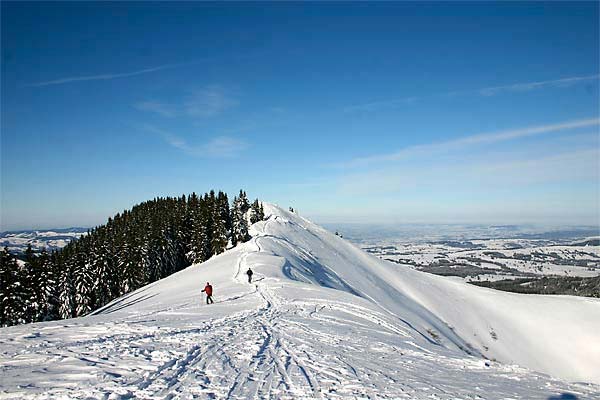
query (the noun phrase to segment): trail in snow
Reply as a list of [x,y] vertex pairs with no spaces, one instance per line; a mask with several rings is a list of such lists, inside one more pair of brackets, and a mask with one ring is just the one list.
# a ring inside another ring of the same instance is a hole
[[[2,398],[40,397],[102,398],[112,393],[139,398],[186,398],[190,397],[243,399],[254,398],[350,398],[357,397],[380,398],[544,398],[547,394],[567,392],[587,396],[593,388],[586,385],[568,384],[537,375],[518,367],[493,363],[488,368],[481,359],[460,357],[451,352],[439,353],[428,350],[410,340],[383,314],[338,300],[310,299],[310,293],[299,287],[285,288],[275,281],[256,284],[252,295],[260,302],[255,309],[176,328],[156,326],[157,320],[142,319],[119,323],[105,322],[86,324],[79,321],[61,330],[76,331],[80,339],[60,341],[59,345],[43,342],[60,333],[61,326],[48,332],[42,327],[27,335],[13,338],[22,354],[2,359]],[[300,299],[290,302],[281,296],[292,289]]]
[[[460,347],[469,343],[447,327],[453,314],[446,313],[443,321],[422,305],[429,301],[432,309],[440,306],[428,297],[412,304],[410,287],[400,290],[383,263],[374,264],[340,240],[300,218],[270,206],[271,218],[255,225],[252,240],[231,251],[116,300],[89,317],[0,329],[0,398],[66,398],[75,399],[104,398],[178,399],[182,398],[277,399],[305,398],[316,399],[380,398],[409,399],[543,399],[569,392],[581,399],[600,397],[599,385],[562,381],[511,363],[500,363],[469,355]],[[415,272],[429,291],[440,291],[469,305],[468,295]],[[215,304],[206,306],[199,290],[207,280],[215,286]],[[254,269],[256,281],[248,285],[245,274],[248,267]],[[412,275],[402,275],[402,284],[415,285]],[[598,337],[591,335],[589,347],[592,354]],[[399,275],[394,265],[389,270]]]

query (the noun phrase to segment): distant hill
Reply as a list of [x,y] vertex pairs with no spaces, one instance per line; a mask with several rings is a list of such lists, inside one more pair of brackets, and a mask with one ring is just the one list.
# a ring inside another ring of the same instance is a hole
[[597,238],[588,238],[582,241],[577,242],[570,244],[573,246],[600,246],[600,237],[595,237]]
[[540,278],[533,278],[511,279],[492,281],[485,281],[479,282],[473,281],[469,282],[478,286],[517,293],[538,294],[555,294],[579,296],[594,297],[600,297],[600,276],[592,277],[576,277],[554,276],[545,276]]
[[73,227],[69,228],[65,228],[42,230],[30,230],[6,231],[0,233],[0,247],[8,247],[9,251],[16,254],[23,253],[30,243],[34,252],[40,252],[44,247],[48,250],[57,250],[62,248],[75,239],[79,238],[83,235],[87,234],[88,228],[80,227]]

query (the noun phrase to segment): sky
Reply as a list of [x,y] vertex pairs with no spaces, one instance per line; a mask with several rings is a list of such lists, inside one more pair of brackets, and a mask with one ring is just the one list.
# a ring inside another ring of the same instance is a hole
[[600,225],[599,7],[597,2],[421,3],[145,3],[33,3],[1,2],[1,65],[0,230],[99,225],[112,215],[154,197],[222,189],[232,196],[243,187],[250,197],[293,208],[317,222],[436,223],[532,223],[552,225]]

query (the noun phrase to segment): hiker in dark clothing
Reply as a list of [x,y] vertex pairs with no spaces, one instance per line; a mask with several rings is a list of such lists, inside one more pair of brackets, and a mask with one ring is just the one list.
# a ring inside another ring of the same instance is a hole
[[207,282],[205,288],[201,291],[204,292],[205,292],[207,296],[206,300],[207,304],[212,303],[214,303],[212,296],[213,289],[209,282]]
[[248,283],[251,283],[252,279],[253,271],[249,268],[247,272],[246,273],[248,276]]

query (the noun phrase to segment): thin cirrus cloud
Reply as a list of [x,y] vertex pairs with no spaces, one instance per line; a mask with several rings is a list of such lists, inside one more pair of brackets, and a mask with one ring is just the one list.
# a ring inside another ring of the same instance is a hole
[[600,118],[591,118],[564,122],[555,124],[541,125],[489,133],[484,133],[462,137],[457,139],[435,143],[414,146],[410,146],[395,152],[355,158],[347,162],[338,164],[339,167],[354,167],[399,160],[411,157],[443,153],[444,152],[455,151],[466,147],[512,140],[565,130],[597,126],[600,124]]
[[242,153],[248,146],[246,142],[231,137],[223,136],[219,136],[214,138],[202,146],[202,151],[208,155],[212,157],[216,157],[229,158],[235,157]]
[[445,92],[433,94],[429,96],[415,97],[407,97],[395,99],[377,101],[343,107],[343,111],[347,113],[352,112],[362,112],[393,108],[414,103],[418,100],[425,98],[467,95],[476,95],[489,97],[508,92],[527,92],[547,88],[565,88],[588,82],[596,81],[600,78],[600,74],[593,75],[570,77],[552,80],[528,82],[499,86],[482,88],[474,90]]
[[75,82],[90,81],[107,80],[130,77],[155,72],[167,69],[179,67],[191,64],[192,63],[182,63],[178,64],[170,64],[128,72],[122,73],[104,74],[85,76],[69,77],[46,81],[27,84],[26,87],[41,87],[45,86],[66,84]]
[[239,139],[227,136],[216,136],[204,143],[195,145],[190,143],[182,137],[163,130],[150,125],[145,125],[141,127],[145,130],[161,136],[164,141],[171,146],[189,155],[197,157],[220,158],[234,158],[239,156],[242,152],[248,148],[248,144],[244,141]]
[[535,158],[521,157],[504,159],[496,157],[490,161],[486,156],[456,164],[447,164],[442,161],[431,160],[427,169],[419,166],[404,165],[400,168],[390,168],[382,170],[370,170],[341,176],[337,184],[337,190],[346,195],[358,195],[375,192],[380,194],[404,191],[406,196],[415,191],[423,190],[436,192],[440,197],[473,193],[480,195],[507,187],[528,186],[549,183],[571,183],[584,181],[591,183],[590,188],[598,187],[599,172],[596,167],[600,154],[598,148],[566,150],[557,154],[545,153]]
[[586,82],[598,80],[600,78],[600,74],[585,76],[564,78],[555,80],[540,81],[538,82],[521,83],[503,86],[491,87],[481,89],[477,92],[484,96],[492,96],[504,92],[522,92],[545,88],[546,87],[567,87]]
[[217,85],[211,85],[200,89],[192,91],[182,102],[176,103],[170,103],[153,100],[144,101],[135,104],[134,107],[140,111],[151,112],[161,116],[170,118],[183,116],[205,118],[212,117],[222,113],[226,110],[234,107],[239,104],[238,100],[222,87]]
[[218,136],[211,139],[206,143],[198,145],[191,145],[185,140],[178,136],[170,135],[164,138],[170,145],[178,149],[191,156],[215,158],[234,158],[240,155],[248,146],[246,142],[235,138],[224,136]]
[[148,101],[141,102],[134,104],[135,108],[141,111],[145,111],[155,113],[160,115],[164,117],[176,117],[177,113],[176,109],[171,105],[152,100]]

